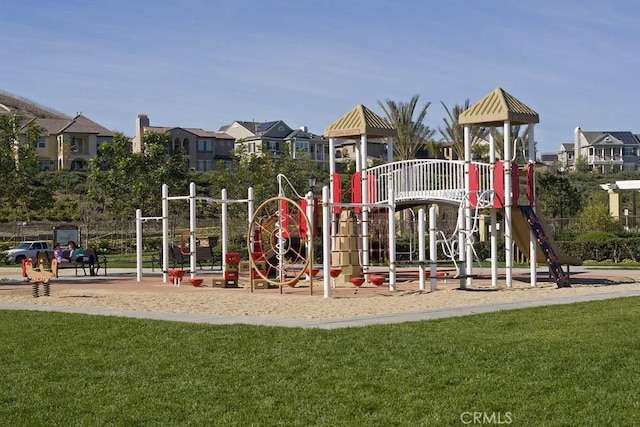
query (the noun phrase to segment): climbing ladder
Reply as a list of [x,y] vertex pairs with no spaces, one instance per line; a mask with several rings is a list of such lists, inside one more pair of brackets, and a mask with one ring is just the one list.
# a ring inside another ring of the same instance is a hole
[[520,208],[527,221],[534,233],[537,241],[543,253],[553,275],[558,287],[570,287],[569,275],[564,272],[561,265],[558,260],[552,247],[549,243],[548,238],[535,212],[531,206],[523,205]]

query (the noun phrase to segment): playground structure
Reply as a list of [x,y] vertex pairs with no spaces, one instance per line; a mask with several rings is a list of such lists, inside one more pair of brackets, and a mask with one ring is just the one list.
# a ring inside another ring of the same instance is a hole
[[[388,215],[387,257],[389,290],[395,291],[397,275],[395,213],[403,209],[439,203],[449,203],[460,207],[455,235],[448,237],[438,232],[435,213],[429,208],[429,259],[425,252],[425,210],[421,209],[418,214],[420,243],[419,247],[420,289],[424,289],[424,281],[427,266],[434,291],[438,260],[435,249],[439,243],[447,248],[446,252],[456,265],[456,276],[462,289],[472,286],[474,277],[474,243],[478,229],[479,212],[488,210],[490,214],[491,286],[498,286],[498,261],[497,216],[499,211],[503,218],[503,230],[505,249],[505,280],[507,288],[512,286],[513,274],[514,244],[518,245],[529,260],[531,286],[536,286],[538,262],[545,262],[559,287],[570,286],[568,274],[563,270],[562,264],[579,265],[581,261],[563,254],[553,240],[544,221],[536,208],[534,167],[535,162],[534,125],[540,121],[537,113],[498,87],[459,116],[459,123],[464,126],[464,159],[455,161],[430,159],[393,162],[391,158],[393,151],[392,141],[395,131],[383,120],[361,104],[328,127],[324,135],[329,137],[330,169],[330,185],[322,189],[323,285],[325,298],[330,295],[331,281],[339,277],[358,285],[371,280],[369,216],[374,212],[386,211]],[[356,172],[352,181],[352,198],[350,204],[342,200],[340,178],[335,169],[335,138],[355,139]],[[504,144],[503,160],[497,160],[495,128],[502,126],[504,141],[511,141],[511,125],[527,125],[527,162],[523,166],[517,163],[510,143]],[[489,128],[489,163],[472,161],[470,125],[481,125]],[[369,137],[387,139],[388,163],[368,169],[367,145]],[[355,217],[357,244],[353,244],[353,236],[340,235],[341,216],[345,210]],[[355,264],[352,256],[335,257],[340,242],[349,242],[349,250],[357,250],[358,272],[344,273],[344,269]],[[520,177],[522,171],[526,180],[524,201],[520,194]]]
[[[248,216],[248,222],[253,216],[254,205],[253,188],[248,188],[247,199],[229,199],[226,188],[222,190],[220,199],[196,196],[196,184],[192,182],[189,186],[189,195],[183,196],[169,196],[168,185],[164,184],[162,188],[162,217],[144,217],[140,209],[136,209],[136,270],[137,282],[142,280],[143,223],[151,220],[162,221],[162,261],[163,283],[167,283],[171,276],[173,284],[180,284],[185,272],[180,273],[176,271],[170,274],[169,263],[169,201],[174,200],[187,200],[189,205],[189,231],[181,233],[179,247],[182,255],[188,256],[190,261],[189,278],[190,283],[199,285],[196,275],[197,261],[196,254],[197,240],[196,231],[197,227],[196,208],[196,201],[203,201],[209,203],[219,203],[221,207],[221,235],[222,257],[225,261],[222,268],[223,281],[234,274],[227,274],[227,269],[231,268],[237,273],[237,263],[228,263],[228,205],[235,203],[247,204]],[[185,237],[188,237],[188,245],[185,245]]]
[[[190,229],[181,236],[181,251],[190,257],[190,277],[194,280],[196,267],[195,204],[198,199],[222,204],[222,233],[223,259],[226,259],[226,208],[228,203],[248,203],[247,243],[249,254],[251,289],[274,286],[295,286],[305,275],[312,294],[314,276],[321,270],[314,267],[313,236],[322,231],[322,276],[324,296],[328,298],[338,281],[360,286],[367,282],[380,286],[387,280],[390,292],[396,290],[399,261],[396,250],[396,214],[405,209],[421,208],[417,212],[418,259],[405,264],[418,267],[419,289],[425,290],[428,276],[431,291],[436,290],[436,280],[441,272],[437,265],[443,261],[455,264],[455,276],[461,289],[472,286],[475,277],[474,262],[478,258],[474,246],[482,212],[489,211],[491,285],[498,286],[498,212],[503,217],[502,230],[505,248],[505,285],[512,288],[515,244],[529,259],[531,286],[536,286],[538,262],[546,263],[558,287],[570,286],[569,277],[561,265],[580,265],[581,261],[563,254],[553,240],[544,219],[536,209],[534,125],[539,121],[537,113],[498,87],[459,116],[459,123],[464,126],[464,160],[419,159],[394,162],[392,158],[395,129],[361,104],[326,128],[325,134],[329,139],[329,185],[322,188],[321,213],[311,192],[301,197],[289,183],[298,201],[285,197],[286,176],[278,175],[279,195],[263,203],[254,213],[252,188],[244,200],[228,200],[224,189],[220,200],[196,196],[193,182],[188,196],[169,196],[166,184],[162,193],[162,217],[144,217],[137,211],[138,281],[141,277],[142,253],[142,223],[148,220],[163,220],[163,281],[167,283],[168,261],[168,204],[170,200],[189,200]],[[350,202],[344,201],[341,191],[340,175],[336,173],[335,138],[354,139],[356,171],[352,179]],[[527,161],[522,166],[517,163],[510,143],[504,144],[502,160],[498,160],[496,153],[496,128],[501,125],[504,141],[511,141],[511,125],[527,125]],[[373,218],[387,220],[386,241],[379,239],[378,248],[386,244],[385,256],[388,270],[385,276],[372,269],[371,255]],[[470,125],[489,127],[489,163],[472,161]],[[455,231],[448,235],[438,228],[436,204],[454,204],[458,212]],[[369,167],[367,149],[369,138],[387,139],[387,164]],[[524,194],[520,194],[520,175],[525,179]],[[438,260],[438,246],[448,259]],[[189,238],[188,251],[182,243],[184,237]],[[429,236],[429,256],[425,236]]]

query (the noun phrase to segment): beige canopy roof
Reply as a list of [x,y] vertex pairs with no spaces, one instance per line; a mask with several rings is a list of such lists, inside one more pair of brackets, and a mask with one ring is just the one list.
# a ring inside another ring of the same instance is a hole
[[526,124],[539,123],[539,117],[536,112],[499,87],[498,87],[459,115],[459,124],[464,125],[468,124],[487,125],[500,125],[507,121],[514,125],[521,125]]
[[395,137],[397,134],[396,130],[382,118],[363,105],[360,104],[327,127],[324,132],[324,136],[330,138],[351,138],[366,135],[373,138],[380,137]]

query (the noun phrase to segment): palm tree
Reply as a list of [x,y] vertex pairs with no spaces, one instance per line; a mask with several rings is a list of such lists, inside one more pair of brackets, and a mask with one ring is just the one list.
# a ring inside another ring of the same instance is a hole
[[416,154],[420,148],[425,147],[432,138],[435,132],[423,123],[426,117],[428,108],[432,104],[428,101],[419,111],[417,117],[413,118],[416,111],[419,95],[414,95],[409,102],[397,102],[387,99],[384,103],[378,100],[378,104],[385,113],[387,122],[395,128],[397,135],[394,140],[394,155],[400,160],[407,160],[415,158]]
[[[445,125],[444,129],[438,129],[444,139],[451,142],[455,153],[458,159],[464,159],[464,126],[459,124],[459,115],[470,107],[470,102],[468,98],[463,105],[456,104],[451,110],[441,101],[441,103],[449,117],[443,119]],[[471,143],[473,152],[479,154],[484,154],[483,144],[489,132],[487,128],[479,125],[472,125],[470,128]]]

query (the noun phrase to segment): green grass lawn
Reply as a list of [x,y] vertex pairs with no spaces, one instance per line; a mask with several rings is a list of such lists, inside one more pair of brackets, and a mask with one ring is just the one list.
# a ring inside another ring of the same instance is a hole
[[640,335],[636,333],[640,319],[640,298],[622,299],[503,312],[440,320],[329,331],[247,326],[219,326],[57,313],[0,311],[0,425],[211,425],[362,426],[464,425],[477,412],[488,422],[525,426],[564,425],[640,425]]

